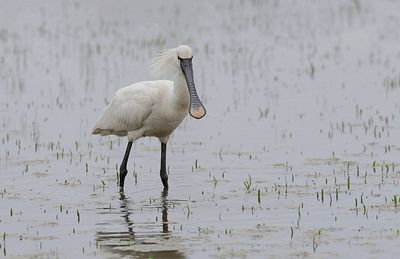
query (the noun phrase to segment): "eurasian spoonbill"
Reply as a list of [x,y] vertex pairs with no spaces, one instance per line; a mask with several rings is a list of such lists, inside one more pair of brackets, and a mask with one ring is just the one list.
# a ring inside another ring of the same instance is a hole
[[128,143],[123,160],[120,166],[119,183],[121,190],[123,190],[125,178],[128,172],[126,168],[132,144],[136,140],[142,137],[150,136],[157,137],[161,143],[161,161],[160,176],[165,189],[168,189],[168,177],[166,169],[166,151],[167,143],[172,133],[185,118],[188,113],[194,118],[199,119],[205,116],[206,111],[197,94],[195,87],[192,66],[192,51],[190,47],[185,45],[181,45],[176,48],[163,51],[160,55],[153,59],[151,67],[154,74],[161,76],[169,73],[173,74],[173,81],[165,80],[148,81],[138,82],[134,84],[120,89],[116,92],[108,105],[106,106],[94,128],[92,134],[126,136],[128,137]]

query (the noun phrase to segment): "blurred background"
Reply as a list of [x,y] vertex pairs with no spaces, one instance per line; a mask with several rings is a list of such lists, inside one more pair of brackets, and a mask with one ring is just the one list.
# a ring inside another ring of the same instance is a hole
[[[162,49],[175,47],[180,44],[189,44],[194,50],[195,77],[199,92],[209,111],[208,118],[195,124],[194,130],[222,121],[226,127],[207,127],[211,134],[231,135],[223,142],[237,142],[248,143],[248,139],[261,134],[249,134],[252,130],[244,126],[247,122],[266,117],[257,127],[274,128],[274,145],[296,130],[296,135],[309,134],[314,130],[337,122],[320,115],[342,107],[338,120],[346,121],[346,116],[354,115],[355,108],[375,104],[379,110],[388,104],[373,100],[379,97],[390,98],[399,81],[396,64],[399,57],[397,25],[398,27],[397,4],[389,1],[385,4],[355,1],[302,1],[224,1],[219,3],[183,1],[162,2],[122,1],[117,4],[110,1],[32,1],[1,1],[0,89],[3,130],[12,129],[24,133],[33,126],[43,138],[56,138],[60,133],[70,141],[78,137],[88,138],[91,128],[100,112],[117,89],[138,81],[151,79],[148,67],[152,57]],[[302,114],[312,122],[299,120]],[[317,125],[313,121],[329,120]],[[267,135],[263,144],[270,140]]]

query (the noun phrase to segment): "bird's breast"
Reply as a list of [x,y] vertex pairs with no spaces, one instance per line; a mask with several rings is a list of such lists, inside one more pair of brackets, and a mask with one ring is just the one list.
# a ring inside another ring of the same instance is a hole
[[184,120],[188,113],[188,111],[183,109],[177,109],[179,110],[171,109],[162,109],[164,110],[159,110],[153,113],[149,117],[146,121],[144,126],[145,130],[145,136],[149,136],[162,137],[170,135],[180,124]]

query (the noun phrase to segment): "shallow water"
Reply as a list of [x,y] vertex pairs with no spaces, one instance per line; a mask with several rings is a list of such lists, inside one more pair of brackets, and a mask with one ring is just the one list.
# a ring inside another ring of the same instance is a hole
[[[0,4],[0,239],[1,256],[18,257],[191,258],[218,257],[226,258],[305,257],[327,258],[355,256],[375,258],[394,257],[398,254],[400,192],[399,147],[397,142],[400,131],[399,105],[400,89],[399,3],[389,1],[230,1],[175,1],[151,3],[136,1],[120,1],[117,7],[113,1],[39,1],[31,2],[2,0]],[[170,190],[163,192],[159,174],[160,145],[157,139],[148,138],[137,141],[132,148],[124,194],[117,192],[117,172],[128,141],[123,138],[90,136],[91,129],[104,106],[118,88],[151,77],[148,68],[151,57],[161,49],[182,44],[189,44],[194,50],[194,73],[197,89],[208,113],[203,120],[187,119],[176,131],[168,145],[167,154]]]

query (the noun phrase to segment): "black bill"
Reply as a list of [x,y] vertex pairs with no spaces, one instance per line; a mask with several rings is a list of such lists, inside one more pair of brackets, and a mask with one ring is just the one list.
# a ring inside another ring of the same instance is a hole
[[180,57],[180,65],[185,76],[186,81],[188,88],[190,96],[190,104],[189,113],[193,118],[200,119],[206,115],[206,111],[199,98],[197,94],[194,82],[193,72],[192,65],[192,58],[188,59],[181,59]]

